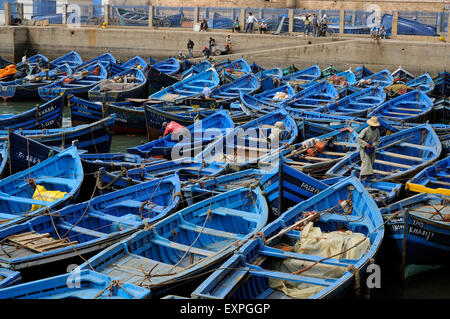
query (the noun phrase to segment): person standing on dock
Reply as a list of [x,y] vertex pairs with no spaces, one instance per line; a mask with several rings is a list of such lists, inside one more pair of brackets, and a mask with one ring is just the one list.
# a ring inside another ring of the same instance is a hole
[[251,33],[253,32],[253,24],[258,21],[257,20],[256,17],[251,13],[253,12],[249,12],[249,15],[246,22],[247,24],[245,31],[246,34],[248,30],[250,34]]
[[211,51],[207,48],[209,47],[204,46],[204,49],[201,51],[203,52],[205,57],[208,59],[210,57],[211,53]]
[[304,34],[305,36],[309,36],[309,34],[311,31],[311,25],[310,14],[308,14],[305,16],[304,23]]
[[317,37],[319,32],[319,27],[318,18],[316,14],[313,14],[312,22],[313,34],[314,37]]
[[189,58],[193,58],[193,49],[195,44],[194,43],[191,39],[189,39],[187,45],[187,46],[189,53]]
[[357,138],[357,143],[359,144],[360,148],[361,165],[360,172],[360,180],[362,179],[366,180],[373,175],[373,167],[375,160],[375,152],[376,148],[380,143],[380,133],[378,129],[380,125],[377,117],[372,117],[367,121],[368,127],[367,127],[361,131]]
[[225,40],[226,44],[227,53],[230,54],[232,53],[232,41],[231,36],[232,35],[228,34]]

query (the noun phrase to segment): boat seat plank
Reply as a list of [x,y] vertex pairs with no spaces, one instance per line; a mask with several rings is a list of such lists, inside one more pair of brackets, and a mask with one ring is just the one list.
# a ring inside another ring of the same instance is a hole
[[229,239],[237,240],[243,237],[244,236],[239,235],[239,234],[227,232],[209,228],[204,228],[200,226],[188,223],[184,223],[179,226],[182,229],[189,230],[187,231],[192,231],[203,234],[212,236],[221,237]]
[[410,143],[404,142],[403,142],[398,145],[402,146],[416,148],[423,150],[429,151],[434,153],[435,149],[429,146],[422,145]]
[[195,254],[210,257],[208,256],[212,256],[215,254],[213,252],[190,246],[181,244],[165,239],[152,239],[151,241],[156,245],[164,246],[167,247],[183,251],[188,251]]
[[[259,216],[258,216],[254,214],[230,208],[220,206],[222,207],[217,207],[212,209],[212,213],[215,214],[225,216],[235,216],[254,221],[259,219]],[[206,214],[207,213],[203,213],[202,215]]]
[[286,273],[274,271],[260,270],[251,270],[248,272],[255,276],[259,276],[273,278],[282,280],[286,280],[294,282],[304,283],[321,286],[325,286],[327,287],[333,284],[337,280],[333,279],[322,279],[313,277],[309,277],[300,275],[294,275]]
[[411,168],[411,165],[407,165],[398,163],[392,162],[381,160],[376,159],[375,162],[376,163],[390,166],[394,166],[402,168],[406,168],[407,169]]
[[424,161],[423,160],[422,158],[400,154],[395,153],[381,150],[382,151],[377,151],[377,153],[387,156],[397,158],[410,160],[420,162]]
[[77,226],[74,226],[66,222],[59,222],[57,225],[58,227],[75,232],[88,235],[95,237],[101,238],[107,236],[107,234],[100,232],[81,227]]

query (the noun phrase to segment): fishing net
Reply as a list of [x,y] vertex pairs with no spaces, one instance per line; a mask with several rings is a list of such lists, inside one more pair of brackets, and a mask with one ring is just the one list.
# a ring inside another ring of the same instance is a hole
[[[313,227],[313,222],[309,222],[301,232],[301,237],[293,247],[292,252],[308,255],[323,257],[328,257],[339,253],[355,245],[365,238],[365,240],[354,248],[340,255],[340,258],[357,260],[360,259],[370,246],[370,239],[361,233],[355,233],[351,231],[336,231],[325,233],[318,227]],[[305,283],[301,283],[271,278],[269,278],[269,286],[273,289],[280,290],[289,297],[298,299],[309,298],[315,295],[327,287]],[[348,270],[347,268],[319,263],[311,268],[301,273],[302,276],[324,279],[333,278],[339,278]],[[314,263],[302,260],[288,258],[287,260],[272,262],[271,270],[287,273],[293,273],[309,266]]]

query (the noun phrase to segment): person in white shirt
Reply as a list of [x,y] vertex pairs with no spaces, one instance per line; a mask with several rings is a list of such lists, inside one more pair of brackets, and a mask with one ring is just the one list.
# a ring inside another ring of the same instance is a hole
[[250,33],[252,33],[253,29],[253,24],[258,21],[257,20],[256,17],[251,13],[253,12],[249,12],[249,15],[246,22],[247,24],[245,31],[246,34],[249,29]]
[[202,93],[204,94],[202,95],[206,98],[210,98],[212,94],[211,90],[207,84],[205,84],[205,86]]

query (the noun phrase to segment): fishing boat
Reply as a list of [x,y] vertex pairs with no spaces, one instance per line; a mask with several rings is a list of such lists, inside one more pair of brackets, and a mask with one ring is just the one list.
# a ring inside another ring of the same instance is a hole
[[149,69],[149,70],[147,74],[148,92],[151,95],[167,87],[169,87],[176,83],[180,81],[180,80],[177,76],[173,75],[169,75],[162,72],[158,70],[151,65],[150,64]]
[[148,70],[149,65],[148,65],[147,61],[142,58],[139,56],[135,56],[126,62],[120,65],[126,69],[136,68],[145,74]]
[[338,92],[334,86],[328,81],[324,80],[316,83],[307,87],[296,94],[283,104],[287,107],[309,110],[310,111],[337,101],[340,97]]
[[180,71],[180,62],[175,58],[170,58],[165,60],[151,65],[152,67],[161,72],[167,75],[172,75]]
[[226,83],[230,81],[233,81],[247,74],[252,72],[251,68],[245,60],[241,58],[231,62],[220,65],[215,65],[217,72],[221,79],[222,83]]
[[147,80],[146,76],[140,70],[133,68],[123,71],[112,78],[106,79],[102,81],[88,91],[89,99],[95,102],[119,102],[124,100],[127,98],[139,98],[143,97]]
[[[398,200],[401,191],[403,187],[402,183],[384,182],[372,182],[364,180],[359,181],[363,184],[366,190],[371,195],[378,207],[385,207],[390,204]],[[321,180],[324,183],[328,185],[333,185],[347,177],[335,177]]]
[[[174,288],[188,284],[191,279],[217,266],[233,253],[237,248],[250,238],[266,224],[268,216],[268,207],[266,201],[259,188],[252,189],[244,188],[239,188],[200,202],[190,206],[154,224],[151,230],[145,230],[137,232],[125,240],[112,246],[91,258],[79,267],[82,270],[91,267],[96,271],[108,276],[123,283],[135,284],[150,290],[152,298],[166,295]],[[151,280],[145,274],[151,270]]]
[[292,117],[288,115],[286,111],[280,109],[237,127],[222,137],[209,144],[204,150],[194,158],[200,161],[228,163],[238,170],[244,166],[257,163],[263,157],[281,150],[288,145],[292,144],[298,138],[298,128],[296,123]]
[[149,17],[148,13],[140,12],[133,10],[129,10],[124,8],[116,7],[115,8],[116,13],[119,18],[119,21],[120,25],[129,26],[148,26],[149,22],[148,21]]
[[2,142],[0,144],[0,178],[2,178],[4,174],[6,166],[8,159],[8,149],[6,144]]
[[408,122],[423,123],[432,110],[433,102],[423,91],[417,89],[399,96],[384,103],[370,112],[367,117],[375,116],[396,121],[403,121]]
[[260,71],[255,74],[259,80],[263,81],[262,80],[268,77],[282,78],[283,76],[283,72],[280,68],[276,67],[277,68],[273,68],[265,70]]
[[[75,147],[69,147],[69,148],[52,157],[25,170],[0,180],[1,209],[0,218],[0,228],[2,229],[25,221],[46,211],[50,212],[76,197],[80,189],[83,178],[83,170],[80,158]],[[59,196],[54,201],[42,200],[44,190],[51,191],[60,191]],[[40,189],[37,194],[35,188]]]
[[[211,142],[218,136],[225,135],[227,130],[234,128],[234,123],[230,116],[228,111],[223,110],[219,110],[211,115],[190,125],[185,129],[190,132],[190,136],[186,136],[181,140],[175,137],[171,134],[165,136],[159,139],[136,147],[128,148],[127,151],[132,154],[136,154],[144,158],[159,156],[169,159],[173,157],[172,151],[176,146],[179,151],[183,151],[183,156],[192,157],[187,155],[187,153],[192,154],[192,150],[194,153],[201,151],[203,146]],[[178,157],[180,152],[175,152]],[[186,139],[190,139],[187,141],[183,141]]]
[[285,107],[285,110],[296,120],[300,120],[305,119],[328,126],[331,125],[341,125],[347,123],[365,123],[366,119],[348,116],[325,114],[313,111],[307,111],[300,109]]
[[64,96],[58,96],[45,103],[37,106],[29,110],[19,114],[6,114],[0,115],[0,130],[15,129],[43,129],[58,128],[62,126],[62,117],[64,101]]
[[238,107],[246,114],[254,117],[268,114],[276,110],[281,108],[283,101],[276,103],[265,102],[263,99],[259,99],[255,96],[249,95],[244,92],[240,92],[240,103],[236,102],[231,105],[231,108],[234,109]]
[[260,89],[260,82],[258,78],[251,73],[249,73],[231,82],[225,84],[221,86],[214,88],[211,93],[211,97],[215,99],[218,104],[225,106],[238,99],[239,100],[240,92],[245,92],[250,95]]
[[169,174],[177,174],[183,184],[183,185],[191,182],[195,182],[205,177],[209,177],[216,176],[223,173],[227,170],[228,166],[226,163],[206,163],[195,160],[191,158],[182,158],[178,159],[163,161],[133,169],[128,170],[124,169],[114,172],[108,172],[103,168],[98,171],[97,178],[99,184],[99,188],[106,191],[115,190],[142,183],[142,182],[165,176]]
[[0,83],[0,97],[5,101],[11,98],[18,99],[39,99],[39,95],[38,88],[49,85],[56,81],[60,80],[72,74],[72,68],[68,64],[64,64],[53,69],[48,71],[42,71],[36,74],[30,75],[25,78],[20,79],[7,82]]
[[418,173],[407,182],[404,189],[414,192],[426,193],[439,194],[450,196],[450,157],[447,157],[427,167]]
[[[259,238],[251,239],[196,288],[191,298],[226,299],[316,299],[341,298],[353,291],[360,294],[359,276],[365,274],[367,267],[378,252],[384,235],[383,220],[379,209],[361,183],[350,177],[322,191],[309,199],[294,206],[277,219],[263,228]],[[308,242],[318,243],[309,247]]]
[[354,92],[366,88],[375,86],[383,88],[387,87],[392,85],[394,80],[391,74],[388,69],[385,69],[381,71],[367,76],[361,79],[356,78],[358,81],[354,84],[350,86],[349,85],[349,90],[353,91]]
[[66,64],[72,69],[75,69],[79,67],[83,62],[83,61],[79,54],[75,51],[72,51],[56,59],[49,62],[51,68],[57,68],[62,66]]
[[[29,145],[19,137],[15,139],[16,135],[20,135],[29,139],[32,139],[40,143],[53,148],[58,147],[66,148],[75,143],[79,149],[92,153],[107,153],[110,151],[112,138],[112,131],[115,119],[114,114],[106,118],[88,125],[82,125],[74,127],[59,129],[11,131],[8,138],[8,132],[0,132],[0,139],[8,141],[15,146],[10,149],[10,158],[16,158],[16,162],[12,163],[13,166],[18,168],[14,171],[20,171],[24,169],[24,166],[29,166],[25,159],[27,154],[33,159],[33,164],[38,163],[48,158],[48,152],[44,151],[43,153],[28,151]],[[25,164],[22,163],[25,160]]]
[[374,72],[368,69],[364,66],[361,66],[356,68],[354,73],[356,78],[356,80],[360,80],[369,76],[373,74],[374,74]]
[[185,79],[190,76],[203,72],[213,67],[213,66],[208,60],[204,60],[200,62],[196,64],[195,64],[188,69],[182,72],[180,76],[182,78],[180,79]]
[[145,115],[142,102],[128,102],[106,103],[93,102],[73,96],[68,96],[68,103],[71,113],[71,122],[73,126],[88,124],[101,120],[105,117],[115,114],[114,131],[113,129],[114,134],[147,134],[147,129]]
[[141,299],[146,298],[149,294],[149,290],[130,284],[118,284],[106,276],[89,270],[84,270],[76,274],[68,273],[22,284],[0,290],[0,298],[3,299],[137,299]]
[[[374,174],[371,180],[379,182],[386,181],[402,180],[406,179],[414,173],[429,165],[438,159],[442,150],[442,146],[436,133],[430,125],[425,124],[382,137],[379,145],[376,151],[376,157],[373,168]],[[331,177],[349,175],[353,172],[359,177],[360,167],[360,152],[356,151],[346,157],[336,164],[326,172],[326,176]]]
[[14,271],[4,268],[0,268],[0,291],[4,288],[6,287],[15,285],[21,282],[21,276],[20,272]]
[[295,91],[289,84],[285,84],[275,88],[263,91],[261,93],[255,94],[252,96],[266,103],[275,104],[281,104],[285,101],[290,99],[291,97],[295,95]]
[[438,73],[434,78],[433,76],[433,82],[435,83],[435,87],[432,93],[433,96],[436,96],[444,98],[445,97],[449,97],[450,95],[450,73],[445,71]]
[[335,75],[342,72],[343,71],[333,65],[329,65],[331,66],[327,67],[321,71],[321,78],[327,78],[333,75]]
[[120,70],[120,72],[124,70],[124,68],[119,65],[114,57],[111,53],[104,53],[89,60],[84,62],[75,70],[74,71],[76,72],[87,69],[91,66],[93,65],[97,65],[98,63],[104,66],[107,71],[109,77],[110,75],[111,77],[112,73],[113,65]]
[[44,100],[48,100],[61,95],[72,95],[79,94],[86,95],[90,89],[108,77],[108,72],[102,64],[98,62],[95,64],[90,64],[84,68],[80,68],[70,76],[38,89],[40,97]]
[[338,101],[316,109],[317,112],[326,114],[339,115],[359,117],[366,117],[368,112],[384,103],[386,98],[386,94],[381,87],[373,87],[371,88],[363,89],[338,100]]
[[423,92],[428,95],[434,90],[435,85],[431,77],[428,73],[425,73],[405,83],[406,86],[416,89],[420,89]]
[[319,66],[317,65],[313,65],[313,66],[291,73],[288,74],[281,77],[280,82],[285,82],[289,83],[292,87],[296,89],[308,82],[313,81],[321,77],[321,70]]
[[117,242],[129,236],[138,230],[149,226],[174,212],[180,203],[181,191],[180,181],[177,175],[170,175],[114,192],[95,197],[88,201],[68,206],[55,212],[55,216],[39,216],[23,223],[0,230],[0,237],[2,241],[2,251],[0,255],[0,264],[6,266],[10,269],[29,272],[53,266],[57,263],[66,263],[71,258],[95,254]]
[[449,222],[450,210],[448,204],[448,196],[433,194],[421,193],[394,203],[385,208],[381,209],[386,225],[386,235],[388,242],[396,248],[400,260],[403,267],[404,277],[407,277],[406,270],[410,265],[449,265],[450,253],[449,241],[450,235]]
[[398,69],[397,69],[393,72],[391,74],[394,79],[394,83],[406,83],[410,81],[415,79],[415,76],[406,70],[402,68],[401,64]]
[[[307,174],[324,172],[343,159],[349,154],[357,150],[356,141],[358,130],[348,127],[344,127],[323,135],[310,137],[302,142],[282,150],[280,156],[286,164],[302,172]],[[259,166],[264,167],[270,164],[278,154],[275,154],[260,161]]]
[[13,65],[15,64],[7,60],[1,56],[0,57],[0,69],[2,69],[9,65]]
[[168,102],[177,104],[181,103],[188,98],[198,96],[202,93],[203,90],[206,85],[212,90],[218,86],[220,81],[218,73],[213,69],[208,69],[208,70],[197,74],[187,78],[149,96],[149,100],[150,99]]

